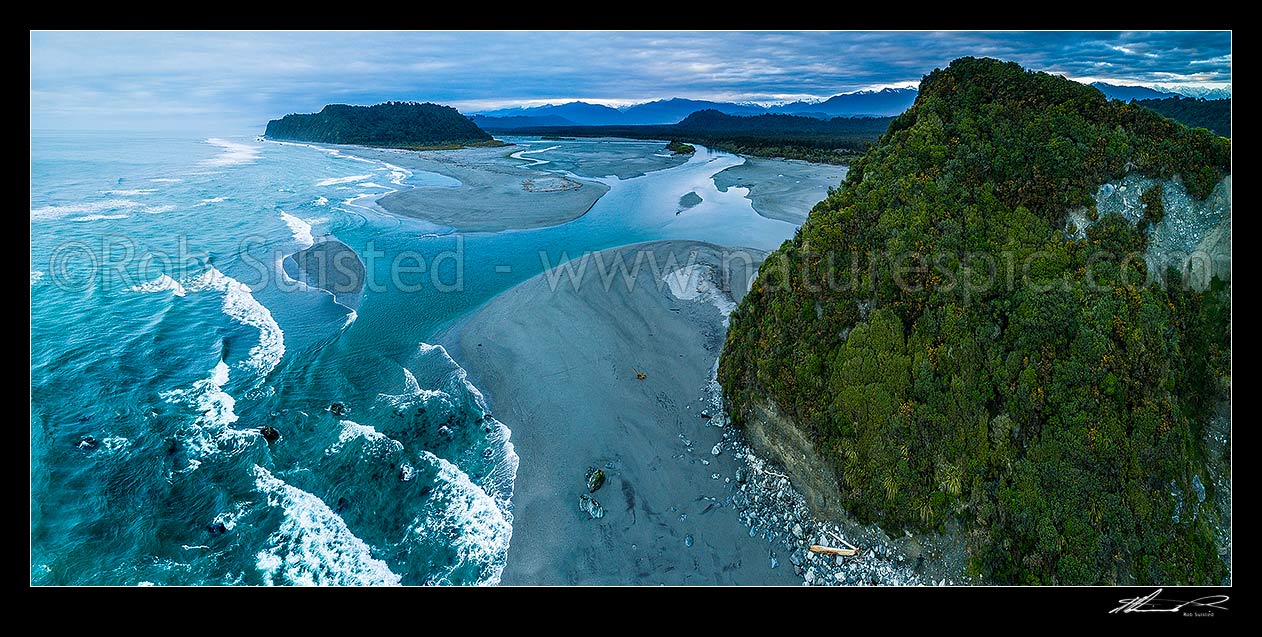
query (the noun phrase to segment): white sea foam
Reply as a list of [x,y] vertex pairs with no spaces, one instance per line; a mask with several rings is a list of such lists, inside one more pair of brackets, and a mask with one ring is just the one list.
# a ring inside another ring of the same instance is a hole
[[417,471],[413,465],[405,461],[400,465],[400,480],[404,482],[408,482],[416,478]]
[[226,385],[230,378],[230,369],[224,361],[220,360],[212,371],[211,381],[220,386]]
[[[322,147],[315,145],[273,141],[273,143],[306,147],[326,153],[333,157],[374,165],[377,172],[388,172],[390,183],[399,188],[408,187],[402,182],[413,174],[411,170],[383,161],[360,157],[342,152],[338,149]],[[332,186],[340,184],[358,183],[370,179],[373,175],[356,175],[352,176],[325,179],[316,183],[317,186]],[[373,183],[366,183],[362,186],[379,188],[392,191],[397,189]],[[316,200],[316,205],[325,205],[329,202],[324,196]]]
[[206,139],[206,143],[222,148],[222,152],[216,156],[201,162],[202,165],[218,167],[249,163],[251,163],[259,158],[262,148],[261,146],[239,143],[217,138]]
[[391,188],[372,182],[364,182],[357,185],[361,187],[375,188],[379,188],[385,190],[392,190]]
[[132,446],[132,442],[128,438],[120,436],[106,436],[99,441],[100,449],[105,452],[116,453],[125,451]]
[[151,194],[157,192],[156,189],[120,189],[118,190],[110,190],[102,191],[102,194],[117,196],[142,196]]
[[403,187],[405,185],[401,182],[412,175],[412,171],[383,161],[384,166],[390,171],[390,179],[391,183],[397,186]]
[[342,153],[339,149],[324,147],[313,144],[273,140],[266,140],[267,142],[279,145],[302,147],[311,149],[326,153],[331,156],[371,164],[381,163],[379,162]]
[[377,431],[370,425],[364,425],[348,420],[341,420],[342,429],[336,442],[325,450],[325,456],[333,455],[341,452],[350,441],[357,439],[364,439],[363,450],[365,454],[379,457],[403,451],[403,444]]
[[286,212],[281,212],[280,215],[282,219],[289,228],[296,243],[298,243],[301,249],[311,248],[314,244],[314,239],[312,233],[312,226],[307,222]]
[[207,204],[222,203],[229,198],[222,196],[218,196],[216,197],[202,199],[200,203]]
[[329,178],[316,182],[315,186],[329,186],[341,184],[354,183],[370,179],[373,175],[358,175],[343,177]]
[[107,212],[119,210],[128,210],[140,207],[140,203],[132,200],[124,199],[110,199],[100,201],[77,203],[73,204],[44,206],[30,211],[30,219],[35,220],[49,219],[78,214],[90,214]]
[[324,197],[325,196],[320,196],[314,201],[314,205],[321,206],[326,206],[329,202],[328,198]]
[[268,505],[282,508],[285,518],[278,529],[268,537],[268,547],[256,555],[256,564],[266,584],[324,585],[337,586],[398,585],[402,578],[392,572],[386,563],[373,557],[371,547],[353,534],[342,519],[317,497],[277,478],[261,466],[254,465],[255,487],[266,496]]
[[365,163],[374,164],[380,163],[375,161],[341,152],[339,149],[314,146],[309,146],[327,153],[331,156]]
[[165,274],[163,274],[158,277],[150,281],[131,287],[131,291],[146,293],[154,293],[166,291],[170,291],[176,296],[182,297],[186,295],[186,290],[182,284]]
[[126,214],[94,214],[84,216],[71,218],[70,221],[79,222],[88,222],[104,220],[114,220],[127,218],[130,216]]
[[420,455],[437,469],[437,479],[429,498],[436,506],[427,508],[428,512],[415,518],[405,532],[404,543],[423,543],[427,538],[432,542],[436,535],[443,540],[444,547],[455,552],[456,561],[450,571],[430,574],[429,584],[447,584],[452,571],[470,564],[482,565],[480,584],[494,585],[500,582],[512,534],[511,518],[500,508],[498,503],[454,464],[427,451],[422,451]]
[[190,454],[188,472],[195,471],[201,464],[199,459],[220,452],[221,443],[234,440],[241,441],[247,432],[230,429],[229,425],[239,420],[235,410],[235,398],[222,389],[229,379],[229,369],[222,359],[211,371],[208,378],[197,380],[188,389],[176,389],[161,393],[160,397],[170,403],[188,405],[199,412],[199,416],[179,432],[178,436]]
[[172,211],[176,208],[174,205],[158,205],[156,206],[147,206],[142,209],[142,212],[149,214],[160,214]]
[[248,510],[248,505],[245,503],[239,503],[234,511],[228,512],[222,512],[218,514],[212,519],[212,523],[219,523],[223,524],[225,529],[229,531],[234,529],[238,521]]
[[260,334],[258,344],[251,348],[248,359],[241,362],[240,366],[252,371],[256,377],[255,387],[259,386],[281,361],[285,352],[283,332],[268,309],[257,300],[248,286],[212,267],[185,284],[185,288],[190,291],[216,290],[224,293],[223,312],[240,323],[257,328]]
[[30,286],[33,287],[39,284],[41,280],[45,277],[45,272],[34,270],[30,270]]
[[[405,385],[405,396],[412,394],[427,404],[433,400],[444,402],[444,409],[451,412],[461,408],[459,396],[465,395],[472,404],[473,409],[483,414],[488,412],[483,394],[468,379],[467,371],[454,361],[443,346],[420,343],[418,347],[418,356],[438,359],[425,361],[427,369],[448,369],[444,390],[429,390],[421,388],[412,373],[404,367]],[[493,448],[498,448],[499,453],[494,465],[481,480],[481,488],[492,497],[507,520],[511,523],[511,499],[516,476],[519,466],[519,458],[511,441],[511,429],[501,422],[486,415],[483,424],[487,429],[484,441]],[[381,396],[397,406],[407,403],[400,400],[403,396]]]
[[184,181],[182,178],[154,178],[149,180],[152,182],[159,183],[178,183]]
[[424,404],[428,403],[431,399],[445,399],[447,409],[454,409],[454,403],[444,391],[436,390],[422,389],[411,371],[405,367],[402,369],[404,376],[404,390],[400,395],[382,393],[378,396],[395,407],[401,407],[413,404],[417,402]]

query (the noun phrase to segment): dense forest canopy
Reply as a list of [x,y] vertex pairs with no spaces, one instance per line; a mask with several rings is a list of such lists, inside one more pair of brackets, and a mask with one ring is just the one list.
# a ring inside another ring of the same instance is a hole
[[1207,100],[1202,98],[1172,97],[1164,99],[1137,100],[1132,103],[1151,109],[1164,116],[1173,119],[1193,128],[1200,127],[1205,128],[1218,135],[1231,137],[1231,99]]
[[862,133],[879,135],[884,132],[892,118],[888,117],[840,117],[825,119],[783,114],[766,114],[751,116],[741,116],[725,114],[716,110],[708,109],[693,113],[674,126],[678,130],[715,134],[724,133],[747,134],[755,133],[771,135],[776,133],[788,135],[843,136]]
[[720,382],[737,423],[768,402],[813,433],[817,448],[837,467],[840,494],[850,511],[891,531],[943,529],[951,519],[962,526],[974,573],[997,582],[1059,584],[1127,583],[1218,584],[1225,571],[1208,518],[1193,485],[1212,487],[1206,473],[1202,431],[1230,383],[1230,284],[1217,280],[1203,293],[1179,285],[1175,274],[1165,284],[1146,283],[1143,257],[1119,258],[1146,248],[1146,222],[1134,226],[1119,215],[1103,216],[1080,241],[1065,232],[1067,211],[1090,204],[1096,187],[1134,170],[1156,178],[1179,177],[1193,196],[1204,199],[1230,169],[1230,140],[1166,119],[1147,108],[1108,100],[1094,88],[992,59],[963,58],[925,77],[915,103],[850,170],[843,184],[814,208],[802,229],[764,262],[758,280],[733,315],[720,365]]
[[514,134],[581,137],[619,137],[635,139],[674,139],[702,144],[731,152],[757,156],[780,157],[827,163],[846,163],[857,157],[887,129],[893,118],[839,117],[826,120],[795,115],[769,114],[750,116],[727,115],[716,110],[703,110],[692,114],[677,124],[669,125],[572,126],[519,128],[508,131]]
[[491,142],[492,137],[453,108],[431,103],[390,102],[372,106],[328,105],[316,114],[292,114],[268,122],[266,136],[272,139],[387,147],[416,148],[458,146]]

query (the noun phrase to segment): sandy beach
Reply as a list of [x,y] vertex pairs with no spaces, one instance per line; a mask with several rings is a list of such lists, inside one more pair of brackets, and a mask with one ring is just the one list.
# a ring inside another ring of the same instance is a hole
[[[486,393],[496,418],[509,426],[521,461],[514,496],[514,532],[503,584],[801,584],[782,551],[777,553],[763,537],[754,538],[731,505],[741,464],[721,446],[724,431],[701,413],[714,414],[708,389],[726,330],[720,310],[743,296],[752,270],[737,259],[731,269],[731,295],[717,291],[725,248],[697,242],[659,241],[595,252],[583,274],[561,279],[554,291],[547,272],[512,288],[448,331],[441,341]],[[588,466],[602,467],[608,479],[593,496],[605,507],[604,518],[594,520],[579,510],[579,495],[587,492],[583,477]],[[629,288],[620,275],[605,286],[595,261],[633,263],[638,253],[644,266]],[[665,283],[668,256],[685,266],[693,253],[694,275]]]
[[409,169],[434,172],[460,180],[460,187],[422,187],[395,192],[378,199],[377,204],[392,214],[418,218],[465,232],[496,232],[505,230],[538,228],[562,224],[584,215],[610,188],[596,178],[611,177],[628,179],[684,163],[688,157],[667,153],[660,142],[593,140],[572,141],[558,140],[496,148],[478,148],[443,151],[419,151],[355,148],[358,155],[384,160]]
[[460,180],[460,187],[426,187],[403,190],[382,197],[376,203],[392,214],[417,218],[465,232],[497,232],[502,230],[536,228],[561,224],[582,216],[610,188],[597,181],[559,175],[532,167],[508,156],[519,147],[440,151],[411,151],[356,148],[356,154],[384,160],[409,169],[434,172]]
[[308,248],[286,257],[282,263],[287,275],[310,286],[322,289],[332,294],[338,303],[353,310],[358,307],[363,295],[363,289],[366,278],[365,267],[354,250],[340,241],[329,238],[321,241]]
[[729,168],[715,175],[714,181],[719,190],[724,192],[732,186],[749,188],[749,198],[755,211],[766,217],[789,222],[798,225],[804,223],[813,205],[827,197],[829,187],[837,187],[847,174],[847,167],[811,163],[798,160],[775,159],[756,157],[746,157],[744,164]]
[[542,140],[533,148],[540,149],[554,146],[561,152],[530,154],[524,156],[550,161],[547,169],[569,171],[584,177],[604,177],[613,176],[623,180],[634,178],[646,173],[673,167],[687,162],[691,156],[673,153],[665,149],[666,141],[650,141],[615,138],[583,138],[571,140]]

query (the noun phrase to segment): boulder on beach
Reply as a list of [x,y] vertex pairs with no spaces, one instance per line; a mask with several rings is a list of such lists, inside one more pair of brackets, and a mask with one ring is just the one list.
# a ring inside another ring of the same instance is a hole
[[589,492],[593,493],[599,490],[603,485],[605,481],[605,475],[602,469],[594,467],[589,467],[586,473],[586,482]]
[[586,494],[581,494],[579,498],[579,507],[580,511],[587,513],[591,519],[598,519],[603,518],[605,512],[603,507],[597,500]]

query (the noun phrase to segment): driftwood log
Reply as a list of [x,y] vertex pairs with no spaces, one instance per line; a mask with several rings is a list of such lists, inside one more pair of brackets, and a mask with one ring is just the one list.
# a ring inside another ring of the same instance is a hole
[[856,549],[841,548],[818,545],[811,545],[809,549],[811,552],[832,555],[849,556],[853,556],[857,553]]

